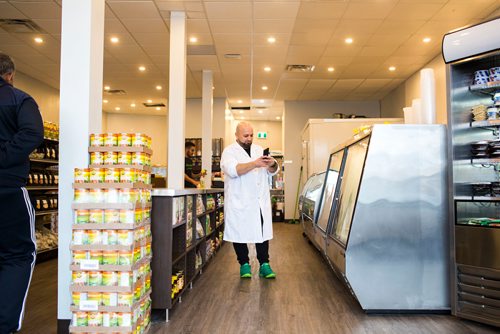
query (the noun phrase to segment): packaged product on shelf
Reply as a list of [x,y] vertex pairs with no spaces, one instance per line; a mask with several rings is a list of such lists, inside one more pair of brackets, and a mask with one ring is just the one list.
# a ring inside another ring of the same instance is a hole
[[87,293],[85,292],[72,292],[72,304],[78,307],[79,307],[80,303],[80,301],[86,301],[87,299]]
[[117,230],[117,244],[120,245],[125,246],[129,246],[133,244],[134,240],[134,232],[129,230]]
[[104,146],[109,147],[113,147],[118,145],[118,134],[111,133],[107,133],[103,135],[104,139],[103,142]]
[[106,152],[104,155],[104,164],[107,165],[114,165],[118,164],[118,153],[116,152]]
[[196,219],[196,235],[197,239],[199,239],[205,236],[205,235],[202,224],[201,223],[199,219]]
[[89,327],[93,327],[102,326],[102,312],[89,312],[88,315],[88,325]]
[[91,168],[90,171],[90,182],[93,183],[104,183],[105,177],[105,169],[101,168]]
[[104,218],[103,222],[106,224],[115,224],[120,222],[120,210],[114,209],[107,209],[105,210],[104,211]]
[[119,133],[118,136],[118,146],[132,146],[132,134],[126,133]]
[[119,265],[133,265],[133,255],[134,257],[133,251],[128,251],[119,251]]
[[74,189],[74,202],[77,203],[87,203],[89,200],[90,191],[86,189]]
[[84,327],[88,326],[88,316],[87,312],[74,312],[73,314],[73,318],[72,320],[73,326],[78,327]]
[[137,174],[135,169],[131,168],[122,168],[120,172],[120,181],[126,183],[132,183],[136,182],[137,178]]
[[99,230],[86,230],[87,238],[87,244],[90,245],[98,245],[102,243],[101,235],[101,231]]
[[89,210],[89,223],[100,224],[104,223],[104,210],[98,209],[91,209],[93,210]]
[[132,154],[129,152],[118,152],[118,158],[117,156],[118,162],[118,164],[123,165],[131,165],[132,163]]
[[89,251],[89,258],[90,260],[94,260],[98,261],[99,264],[103,264],[103,254],[101,250],[91,250],[93,251]]
[[140,224],[142,222],[143,218],[143,210],[140,208],[136,208],[134,214],[134,219],[135,223]]
[[109,312],[107,313],[103,313],[103,327],[117,327],[118,325],[118,317],[117,313],[113,312]]
[[93,165],[103,165],[104,163],[104,153],[100,152],[94,152],[90,153],[90,164]]
[[102,134],[91,134],[90,137],[90,146],[93,147],[99,147],[104,146],[104,135]]
[[133,293],[125,292],[121,292],[123,293],[118,293],[118,305],[121,306],[127,306],[131,307],[133,305],[134,295]]
[[88,183],[90,180],[90,170],[87,168],[75,168],[74,171],[74,182],[77,183]]
[[120,181],[120,174],[121,170],[117,168],[109,168],[105,169],[105,180],[104,178],[105,183],[119,183]]
[[72,256],[73,260],[72,263],[78,265],[82,262],[80,261],[83,260],[88,259],[87,254],[88,256],[87,251],[76,251],[76,250],[72,252]]
[[102,301],[102,297],[100,292],[88,292],[87,295],[87,299],[88,301],[92,301],[97,303],[97,305],[100,305]]
[[146,255],[149,256],[151,255],[151,242],[148,242],[146,245]]
[[84,245],[88,244],[88,235],[86,231],[84,230],[73,230],[72,235],[72,240],[74,245]]
[[196,204],[196,209],[197,215],[199,215],[205,212],[205,208],[203,202],[202,196],[201,195],[197,195]]
[[88,285],[88,273],[85,271],[73,271],[72,274],[72,285],[79,286],[83,286]]
[[118,325],[118,326],[123,327],[128,327],[132,326],[132,313],[117,313],[118,321],[117,319]]
[[117,245],[118,243],[118,235],[116,230],[102,230],[101,235],[101,241],[102,245]]
[[146,165],[146,154],[142,152],[133,152],[132,155],[132,164],[135,165],[142,165],[140,166]]
[[101,286],[102,284],[102,272],[98,271],[89,271],[88,274],[88,286]]
[[[119,272],[118,283],[119,286],[122,287],[131,287],[133,283],[133,274],[130,272]],[[124,263],[120,263],[121,266]]]
[[104,192],[104,202],[109,203],[119,203],[119,199],[120,197],[119,195],[120,193],[118,189],[108,189],[106,190],[108,191]]
[[107,271],[109,272],[103,272],[102,275],[102,285],[105,286],[116,286],[118,282],[118,277],[117,272],[111,271]]
[[141,133],[133,133],[132,136],[132,146],[137,147],[147,147],[148,141],[147,136]]
[[[91,189],[87,192],[88,200],[85,202],[90,203],[103,203],[104,199],[104,193],[103,189]],[[76,188],[75,191],[77,190]]]
[[135,211],[133,210],[120,210],[119,213],[119,219],[120,223],[125,224],[134,224],[135,220]]

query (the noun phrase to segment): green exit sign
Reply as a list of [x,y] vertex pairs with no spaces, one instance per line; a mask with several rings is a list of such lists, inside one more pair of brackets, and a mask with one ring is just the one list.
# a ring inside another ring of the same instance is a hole
[[257,138],[262,139],[267,139],[267,132],[258,132],[257,134]]

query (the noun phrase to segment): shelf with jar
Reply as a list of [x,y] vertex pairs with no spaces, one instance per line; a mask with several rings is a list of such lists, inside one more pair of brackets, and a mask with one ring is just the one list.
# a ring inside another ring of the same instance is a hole
[[[145,167],[146,161],[151,159],[150,140],[143,134],[93,134],[90,139],[91,145],[89,151],[92,168],[75,168],[74,199],[72,206],[74,213],[72,228],[73,237],[70,249],[72,253],[72,283],[70,289],[73,299],[71,310],[73,318],[69,329],[71,333],[143,333],[145,329],[149,328],[151,316],[151,269],[152,247],[151,224],[151,175]],[[148,152],[148,158],[138,156],[134,162],[127,163],[125,168],[114,168],[118,164],[107,161],[107,165],[95,161],[95,152],[112,152],[117,156],[124,152],[129,154],[131,150],[135,152]],[[122,146],[117,146],[120,135],[126,139]],[[131,144],[141,142],[135,148]],[[107,144],[110,146],[95,146]]]
[[[153,253],[163,255],[159,257],[153,257],[152,268],[155,273],[152,283],[154,287],[152,295],[153,309],[164,310],[167,322],[169,312],[181,299],[183,295],[201,273],[204,267],[221,244],[221,233],[223,229],[223,215],[219,215],[223,208],[217,204],[223,204],[223,191],[211,189],[185,189],[181,190],[165,189],[154,189],[153,194],[152,224],[153,246]],[[164,284],[171,279],[173,284]]]

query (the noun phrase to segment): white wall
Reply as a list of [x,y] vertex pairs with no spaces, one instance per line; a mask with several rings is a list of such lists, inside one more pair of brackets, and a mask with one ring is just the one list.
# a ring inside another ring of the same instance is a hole
[[285,165],[284,179],[285,177],[285,218],[290,219],[294,217],[296,195],[299,178],[301,163],[302,148],[301,143],[301,133],[308,119],[313,118],[331,118],[334,113],[354,114],[374,118],[380,117],[380,106],[379,101],[353,102],[319,101],[285,101],[283,124],[284,140],[283,144],[284,154],[284,160],[291,162]]
[[16,71],[14,82],[15,87],[22,90],[34,98],[38,105],[44,121],[59,123],[59,90],[27,75],[21,72]]
[[[420,71],[418,71],[403,83],[391,92],[381,100],[381,111],[382,117],[403,117],[403,107],[407,106],[411,106],[413,99],[420,98]],[[430,68],[434,70],[436,90],[436,122],[440,124],[447,124],[447,101],[446,78],[446,66],[440,54],[422,68]]]
[[132,133],[137,132],[144,133],[152,137],[152,148],[153,152],[152,161],[153,164],[165,165],[167,161],[167,141],[168,135],[167,120],[167,116],[145,116],[130,114],[123,114],[105,113],[106,117],[106,128],[103,122],[103,132],[128,132]]
[[[201,138],[202,134],[202,99],[186,99],[186,121],[185,134],[186,138]],[[214,98],[213,103],[213,121],[212,134],[213,138],[225,138],[225,98]]]

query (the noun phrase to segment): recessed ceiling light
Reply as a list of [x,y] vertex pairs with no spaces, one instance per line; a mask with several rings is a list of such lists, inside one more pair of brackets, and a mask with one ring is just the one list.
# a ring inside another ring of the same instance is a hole
[[103,103],[108,103],[108,100],[104,99],[106,100],[103,100]]
[[146,71],[146,67],[144,66],[139,66],[138,70],[139,68],[139,71],[143,72]]
[[162,90],[162,86],[161,85],[157,85],[156,88],[156,90]]
[[216,87],[212,86],[212,90],[215,90],[215,88]]
[[270,72],[271,71],[271,67],[267,66],[265,67],[264,68],[265,73],[266,72]]
[[334,67],[328,67],[327,71],[328,69],[328,72],[334,72]]
[[111,43],[114,43],[115,44],[119,42],[119,38],[117,37],[111,37],[110,39]]
[[389,69],[389,71],[395,71],[396,69],[396,67],[395,66],[391,66],[387,69]]
[[115,107],[115,110],[118,111],[122,108],[119,107]]
[[264,103],[265,101],[266,100],[262,99],[261,98],[260,103]]
[[429,37],[425,37],[425,39],[424,37],[422,41],[425,43],[429,43],[431,40],[431,38]]
[[277,116],[276,119],[279,120],[282,118],[279,116]]
[[105,87],[104,85],[104,90],[110,90],[110,86],[106,85]]
[[157,109],[158,111],[162,109],[160,107],[156,107],[156,111]]
[[263,113],[263,110],[258,110],[258,113],[261,114]]
[[237,103],[242,104],[244,102],[242,100],[238,100]]
[[353,39],[349,37],[350,38],[346,38],[345,41],[345,43],[350,44],[354,43],[353,42]]
[[268,87],[266,86],[262,86],[261,89],[266,91],[267,89],[268,91]]
[[276,38],[272,36],[271,36],[269,37],[268,37],[267,41],[272,44],[276,42]]
[[239,118],[243,120],[246,118],[243,116],[241,117]]
[[240,110],[239,113],[242,114],[245,112],[242,110]]
[[35,37],[34,40],[36,43],[40,44],[44,42],[44,40],[40,37]]
[[136,107],[136,105],[137,104],[133,103],[129,106],[134,107]]
[[152,103],[153,102],[150,98],[149,100],[148,98],[147,103]]
[[195,36],[191,37],[190,37],[189,41],[192,43],[196,43],[198,41],[197,37],[193,37]]

